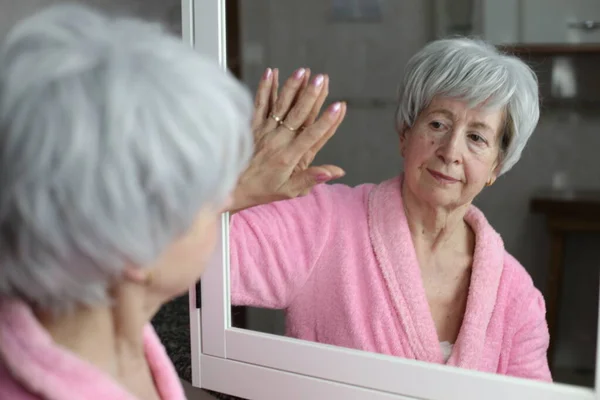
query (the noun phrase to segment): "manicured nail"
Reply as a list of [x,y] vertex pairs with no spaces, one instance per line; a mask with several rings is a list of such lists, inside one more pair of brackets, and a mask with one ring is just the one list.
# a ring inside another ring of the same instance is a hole
[[296,79],[300,79],[304,77],[306,70],[303,68],[301,68],[297,70],[296,71],[294,74],[294,78]]
[[322,174],[318,174],[316,177],[316,182],[320,184],[328,181],[332,179],[332,177],[327,174],[323,173]]
[[323,83],[324,79],[324,76],[321,74],[320,74],[316,76],[313,81],[313,85],[316,87],[320,87]]
[[270,78],[272,74],[272,72],[271,68],[267,68],[264,73],[263,76],[263,80],[266,80]]
[[339,112],[341,108],[341,103],[339,102],[337,102],[332,105],[331,105],[329,109],[330,113],[335,114]]

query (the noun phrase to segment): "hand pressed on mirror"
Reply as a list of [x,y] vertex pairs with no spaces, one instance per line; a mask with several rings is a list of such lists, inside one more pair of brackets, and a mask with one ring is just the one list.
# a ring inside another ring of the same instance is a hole
[[549,339],[543,299],[526,270],[505,250],[503,241],[472,202],[478,194],[517,162],[539,119],[537,78],[523,62],[482,42],[463,39],[433,41],[411,59],[406,69],[396,119],[405,171],[400,176],[376,185],[319,185],[308,196],[253,207],[231,217],[231,292],[233,304],[287,310],[286,333],[296,338],[430,362],[551,382],[546,355]]
[[319,113],[327,96],[329,79],[326,75],[318,74],[311,81],[309,69],[300,68],[287,80],[279,94],[278,90],[278,70],[267,69],[260,82],[255,101],[256,108],[252,124],[254,134],[255,150],[254,155],[248,168],[242,175],[236,188],[231,212],[237,212],[246,208],[279,200],[289,199],[306,194],[317,184],[342,177],[345,171],[334,165],[310,166],[315,155],[334,134],[344,118],[347,106],[343,103],[334,103],[318,118]]

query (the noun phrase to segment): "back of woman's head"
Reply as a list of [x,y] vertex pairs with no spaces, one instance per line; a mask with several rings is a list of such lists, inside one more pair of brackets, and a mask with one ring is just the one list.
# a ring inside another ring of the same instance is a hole
[[157,25],[128,18],[112,18],[84,7],[68,5],[49,8],[21,22],[9,33],[0,50],[0,295],[15,296],[52,310],[62,310],[77,304],[93,305],[105,302],[108,282],[120,275],[126,262],[144,266],[153,261],[172,242],[189,228],[199,209],[206,205],[220,206],[233,187],[251,152],[250,122],[252,105],[249,94],[233,77]]

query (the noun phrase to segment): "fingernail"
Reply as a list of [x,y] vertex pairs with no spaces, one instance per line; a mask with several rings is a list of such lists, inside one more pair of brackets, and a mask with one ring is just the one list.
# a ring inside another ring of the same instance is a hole
[[271,68],[267,68],[264,73],[263,76],[263,80],[266,80],[270,78],[272,74],[272,72]]
[[295,79],[299,79],[303,78],[304,75],[306,71],[304,68],[301,68],[295,71],[294,76]]
[[332,179],[332,177],[327,174],[318,174],[316,177],[316,182],[319,183],[323,183],[328,181]]
[[337,102],[332,105],[331,105],[329,109],[330,113],[335,114],[339,112],[341,108],[341,103],[339,102]]
[[316,76],[313,81],[313,85],[316,87],[320,87],[323,83],[324,79],[324,76],[321,74],[320,74]]

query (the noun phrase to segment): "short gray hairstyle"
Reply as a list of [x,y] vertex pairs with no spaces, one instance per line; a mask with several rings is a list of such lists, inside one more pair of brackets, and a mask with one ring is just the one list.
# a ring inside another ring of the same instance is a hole
[[81,305],[108,304],[107,287],[110,281],[120,276],[126,263],[148,266],[173,242],[190,228],[198,212],[205,206],[220,207],[234,187],[252,152],[251,118],[252,104],[250,93],[227,72],[158,25],[130,18],[108,16],[83,6],[63,5],[49,8],[22,21],[10,32],[0,50],[0,295],[17,297],[46,309],[58,311]]
[[471,106],[478,106],[487,100],[486,107],[495,108],[504,108],[506,113],[504,130],[500,133],[501,145],[501,174],[510,170],[519,159],[524,148],[539,120],[538,82],[535,73],[522,61],[516,57],[502,53],[492,45],[480,40],[464,38],[434,40],[412,57],[408,63],[399,93],[400,97],[396,119],[397,125],[411,127],[421,113],[436,96],[453,97],[468,101]]

